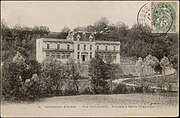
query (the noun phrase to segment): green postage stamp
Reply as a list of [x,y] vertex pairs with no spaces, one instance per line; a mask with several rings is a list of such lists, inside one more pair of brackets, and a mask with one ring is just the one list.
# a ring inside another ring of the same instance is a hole
[[152,32],[155,33],[168,33],[166,32],[172,33],[177,32],[177,26],[178,28],[177,21],[178,23],[177,18],[177,11],[178,13],[177,4],[178,6],[177,2],[152,2],[151,5],[151,24]]

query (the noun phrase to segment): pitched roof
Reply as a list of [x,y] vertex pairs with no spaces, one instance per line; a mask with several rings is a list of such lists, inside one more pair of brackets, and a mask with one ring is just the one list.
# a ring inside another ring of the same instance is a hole
[[49,38],[43,38],[43,41],[48,41],[61,42],[73,42],[73,40],[67,39],[61,39]]
[[87,32],[77,31],[79,32],[75,32],[73,37],[74,41],[77,41],[79,37],[79,41],[91,41],[89,40],[94,41],[95,41],[95,37],[94,37],[93,33]]

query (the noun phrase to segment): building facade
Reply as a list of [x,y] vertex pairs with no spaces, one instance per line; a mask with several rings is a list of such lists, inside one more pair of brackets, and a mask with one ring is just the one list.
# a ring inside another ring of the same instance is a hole
[[98,53],[104,61],[105,60],[108,58],[111,58],[114,63],[120,63],[120,42],[110,41],[96,41],[93,33],[85,32],[69,32],[69,34],[66,39],[61,39],[45,38],[37,39],[36,42],[36,57],[37,61],[41,63],[45,58],[47,58],[51,56],[58,59],[59,60],[64,63],[70,58],[72,58],[74,59],[76,63],[80,63],[89,62],[95,55],[95,53]]

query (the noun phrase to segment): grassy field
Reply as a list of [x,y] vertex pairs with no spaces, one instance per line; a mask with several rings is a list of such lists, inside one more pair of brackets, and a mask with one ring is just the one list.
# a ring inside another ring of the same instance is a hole
[[[58,115],[59,116],[63,114],[67,116],[76,115],[79,113],[79,115],[83,115],[83,112],[85,116],[92,116],[95,114],[101,115],[105,115],[107,113],[113,115],[114,113],[118,115],[123,115],[121,114],[125,113],[130,110],[135,110],[132,112],[135,112],[137,116],[139,111],[138,109],[145,110],[149,112],[151,112],[149,110],[159,109],[160,110],[166,108],[170,108],[172,109],[174,113],[176,109],[178,104],[178,100],[177,97],[163,97],[158,95],[140,94],[113,94],[109,95],[88,95],[66,96],[48,98],[45,98],[35,102],[29,103],[3,103],[2,106],[2,113],[6,116],[12,115],[17,116],[26,116],[30,115],[39,116],[54,116]],[[101,113],[101,112],[105,112],[106,113]],[[89,113],[90,110],[90,115]],[[117,111],[116,113],[114,112]]]

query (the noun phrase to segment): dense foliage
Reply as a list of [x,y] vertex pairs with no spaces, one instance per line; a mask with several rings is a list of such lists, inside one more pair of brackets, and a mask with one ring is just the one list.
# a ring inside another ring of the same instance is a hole
[[63,67],[62,63],[61,62],[56,60],[56,59],[51,58],[47,58],[47,59],[43,61],[42,66],[42,70],[41,77],[43,80],[45,84],[46,88],[45,87],[46,93],[46,94],[50,96],[52,95],[56,95],[61,94],[60,91],[61,93],[60,88],[61,80],[64,74]]
[[[93,25],[89,25],[85,27],[77,26],[79,27],[74,28],[74,31],[83,31],[92,32],[95,34],[95,38],[96,40],[105,41],[120,41],[121,43],[121,52],[120,50],[121,56],[129,57],[133,57],[132,56],[145,58],[147,55],[152,54],[150,55],[157,57],[159,61],[160,60],[164,57],[162,56],[167,56],[170,60],[173,65],[173,67],[177,69],[177,64],[178,44],[178,34],[176,33],[168,33],[164,35],[158,37],[151,33],[148,35],[143,31],[149,31],[149,27],[142,27],[141,25],[141,30],[137,24],[133,25],[131,29],[125,24],[121,22],[117,22],[116,24],[110,24],[107,18],[103,16],[100,20],[96,21]],[[64,32],[69,30],[66,30],[62,32],[57,33],[53,36],[48,35],[50,36],[48,37],[59,38],[67,37],[68,33]]]
[[[116,67],[118,67],[114,64],[110,64],[112,63],[109,61],[103,61],[97,53],[94,58],[90,61],[89,68],[89,76],[90,76],[92,80],[92,84],[94,91],[94,93],[108,93],[110,91],[113,78],[114,79],[116,79],[116,72],[117,74]],[[110,79],[111,83],[108,82]]]
[[2,21],[1,28],[1,41],[2,61],[4,61],[10,58],[12,59],[17,51],[17,50],[22,52],[21,53],[25,56],[30,59],[35,59],[35,51],[36,49],[35,44],[35,40],[38,38],[40,38],[46,35],[50,32],[48,27],[44,26],[36,26],[32,28],[25,26],[16,25],[15,27],[11,28],[10,28],[3,22]]
[[[89,25],[85,27],[77,26],[79,27],[74,28],[74,31],[84,31],[93,32],[95,35],[96,40],[105,41],[120,41],[121,43],[121,56],[132,57],[130,56],[140,57],[144,58],[149,54],[156,57],[160,60],[166,55],[170,60],[173,65],[173,67],[177,69],[177,65],[178,43],[178,34],[176,33],[168,33],[165,35],[158,37],[154,37],[150,35],[146,35],[141,29],[146,30],[149,28],[145,27],[144,27],[140,29],[138,25],[136,24],[130,28],[125,24],[121,22],[117,22],[116,24],[110,24],[107,18],[103,16],[100,20],[96,21],[93,25]],[[2,60],[6,60],[9,56],[14,54],[19,47],[21,47],[21,50],[25,50],[22,52],[30,58],[35,59],[35,39],[42,37],[55,38],[65,39],[67,37],[68,33],[71,30],[67,27],[65,27],[59,32],[50,32],[49,28],[45,26],[39,26],[41,27],[36,26],[32,28],[25,26],[16,25],[14,28],[9,28],[3,21],[1,25],[2,33],[1,35],[2,39]]]
[[4,63],[4,64],[2,68],[2,97],[7,100],[34,100],[38,98],[39,98],[40,93],[39,88],[39,81],[35,79],[36,78],[31,76],[31,77],[25,80],[23,80],[23,79],[25,75],[23,73],[27,71],[27,66],[23,63],[15,63],[11,61]]
[[[23,100],[33,100],[43,96],[63,95],[62,84],[62,79],[68,79],[73,81],[73,86],[69,86],[69,88],[64,92],[67,94],[77,94],[78,88],[79,90],[76,80],[81,77],[78,70],[77,65],[73,60],[70,60],[64,65],[55,59],[48,59],[44,61],[41,66],[35,59],[35,52],[36,48],[35,44],[35,40],[42,37],[53,38],[65,39],[67,36],[70,29],[65,27],[59,32],[51,32],[47,26],[36,26],[32,28],[25,26],[16,25],[12,28],[9,28],[4,21],[1,24],[1,43],[2,75],[2,91],[4,99]],[[169,60],[168,64],[172,64],[175,69],[178,69],[178,33],[168,33],[165,35],[158,37],[153,37],[144,33],[136,24],[130,28],[125,24],[121,22],[117,22],[116,24],[110,24],[106,17],[102,17],[100,20],[96,21],[93,25],[89,25],[85,27],[77,26],[79,27],[74,28],[74,31],[82,31],[93,32],[95,36],[96,40],[105,41],[121,41],[121,51],[120,49],[121,56],[128,57],[140,57],[144,58],[150,54],[154,57],[150,62],[147,58],[146,60],[148,65],[154,66],[158,71],[159,62],[165,55]],[[111,87],[109,80],[111,81],[117,78],[117,68],[119,68],[116,64],[112,65],[110,60],[103,61],[98,55],[90,61],[89,70],[89,76],[91,77],[94,90],[92,91],[95,93],[108,93]],[[18,50],[26,59],[26,63],[18,63],[12,62],[12,59],[15,55]],[[85,93],[92,93],[90,89],[86,89]],[[123,93],[123,91],[118,91],[119,89],[115,92],[119,93]],[[141,28],[145,30],[147,27]],[[120,88],[124,86],[123,85],[118,87]]]

